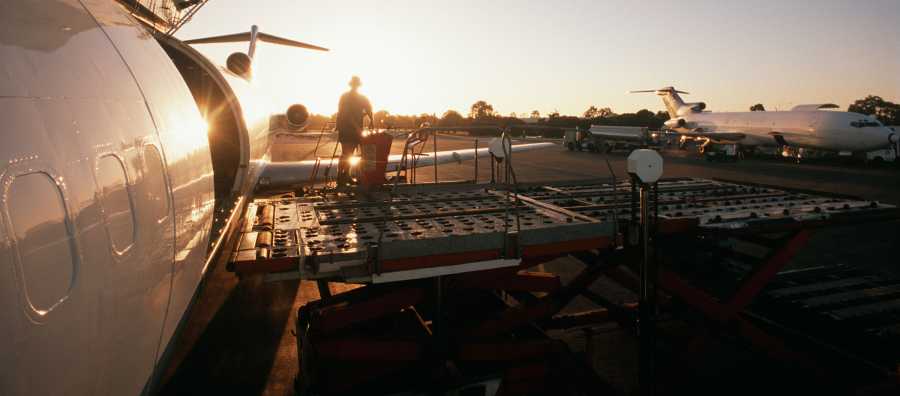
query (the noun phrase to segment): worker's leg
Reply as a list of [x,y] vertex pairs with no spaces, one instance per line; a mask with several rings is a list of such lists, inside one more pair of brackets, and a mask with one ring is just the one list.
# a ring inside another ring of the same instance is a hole
[[339,161],[338,184],[348,184],[350,179],[349,172],[350,164],[350,160],[359,142],[351,141],[343,141],[341,144],[341,155]]

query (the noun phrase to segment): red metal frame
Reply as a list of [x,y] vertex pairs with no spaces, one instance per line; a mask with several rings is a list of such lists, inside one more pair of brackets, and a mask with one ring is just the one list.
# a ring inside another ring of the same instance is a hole
[[542,272],[519,272],[511,275],[499,278],[472,282],[469,286],[475,288],[492,289],[496,290],[515,291],[544,292],[549,293],[554,292],[561,288],[562,286],[559,276],[550,273]]
[[[392,290],[377,296],[373,296],[361,301],[356,301],[351,304],[341,301],[335,304],[329,304],[315,311],[315,320],[310,323],[314,330],[324,333],[333,332],[357,323],[380,317],[388,313],[400,311],[400,310],[422,302],[426,296],[425,290],[419,287],[406,287]],[[363,294],[365,288],[361,288],[350,292],[358,291]]]
[[[761,349],[781,359],[800,361],[805,360],[802,356],[785,348],[785,344],[780,338],[772,336],[742,317],[741,313],[758,294],[796,254],[810,239],[810,231],[800,228],[784,245],[779,248],[743,282],[731,299],[725,302],[692,285],[673,272],[664,270],[660,271],[659,283],[662,288],[681,299],[690,306],[697,309],[711,319],[722,325],[732,325],[735,331]],[[701,344],[703,335],[697,335],[689,344],[694,346]]]
[[[450,328],[451,333],[440,336],[431,333],[435,324],[406,322],[411,331],[391,330],[381,334],[362,334],[357,331],[344,331],[352,326],[392,315],[417,304],[426,302],[430,294],[427,282],[413,282],[405,286],[367,286],[311,303],[301,309],[301,315],[309,326],[298,327],[298,335],[303,341],[302,348],[311,348],[312,353],[304,353],[317,367],[334,365],[332,371],[319,378],[308,378],[318,389],[333,392],[348,391],[373,379],[409,368],[420,367],[431,358],[439,357],[467,364],[486,365],[502,369],[501,394],[542,393],[562,374],[549,374],[559,369],[550,365],[560,360],[566,347],[560,341],[542,338],[520,338],[496,337],[534,322],[549,320],[564,306],[601,275],[609,266],[596,263],[587,267],[570,283],[562,287],[558,276],[537,272],[521,272],[523,266],[447,276],[444,283],[449,296],[475,289],[512,290],[550,293],[533,303],[508,308],[467,328]],[[608,320],[607,310],[601,310],[576,318],[558,318],[564,323],[595,323]],[[449,342],[443,347],[434,343],[442,341]],[[524,266],[539,263],[533,260]],[[318,376],[314,372],[305,374]]]

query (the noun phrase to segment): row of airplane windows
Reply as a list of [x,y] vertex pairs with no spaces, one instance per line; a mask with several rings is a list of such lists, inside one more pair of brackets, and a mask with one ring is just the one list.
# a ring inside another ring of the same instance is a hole
[[[15,175],[10,182],[5,210],[9,217],[8,233],[15,242],[16,258],[20,282],[33,318],[39,320],[67,299],[76,279],[78,263],[76,222],[71,216],[66,205],[65,190],[50,171],[41,170]],[[161,154],[154,145],[146,145],[143,150],[143,176],[137,184],[130,182],[122,159],[114,154],[106,154],[97,158],[95,174],[99,190],[98,198],[112,251],[117,256],[122,256],[132,248],[136,240],[135,211],[138,207],[151,221],[162,222],[169,214],[169,203]]]

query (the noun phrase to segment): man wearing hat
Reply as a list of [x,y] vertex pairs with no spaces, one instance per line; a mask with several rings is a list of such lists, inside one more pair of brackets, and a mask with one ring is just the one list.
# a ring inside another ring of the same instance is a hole
[[338,179],[338,184],[347,184],[349,177],[349,162],[350,158],[360,142],[362,136],[364,116],[370,119],[370,125],[374,126],[374,121],[371,104],[367,98],[357,91],[362,82],[359,77],[353,76],[349,83],[351,90],[342,95],[339,102],[336,124],[338,132],[338,139],[341,145],[341,154],[339,166]]

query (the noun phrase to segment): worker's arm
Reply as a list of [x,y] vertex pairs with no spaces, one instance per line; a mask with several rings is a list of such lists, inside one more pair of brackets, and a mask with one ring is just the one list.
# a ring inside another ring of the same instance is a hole
[[365,99],[365,111],[370,121],[371,129],[376,129],[375,124],[374,117],[371,104],[368,100],[369,99]]

